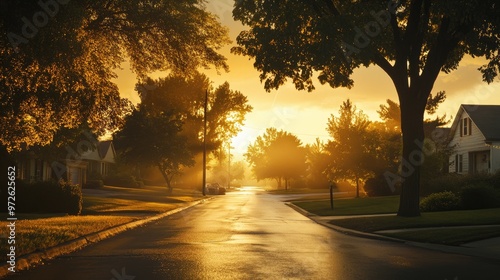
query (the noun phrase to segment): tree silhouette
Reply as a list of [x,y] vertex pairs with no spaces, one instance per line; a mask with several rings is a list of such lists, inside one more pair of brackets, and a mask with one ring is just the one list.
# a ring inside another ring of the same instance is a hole
[[173,74],[167,77],[154,80],[148,79],[145,84],[136,85],[142,101],[138,109],[130,116],[126,118],[126,124],[115,136],[116,146],[125,162],[129,164],[140,164],[158,167],[170,190],[172,189],[171,183],[174,176],[179,175],[182,166],[191,166],[195,164],[194,157],[202,151],[203,112],[205,92],[208,91],[208,110],[207,114],[208,124],[207,142],[209,151],[217,153],[221,144],[237,134],[246,114],[252,110],[251,106],[247,104],[247,98],[242,93],[230,89],[229,83],[225,83],[215,89],[212,89],[210,80],[203,74],[196,72],[188,77]]
[[182,127],[182,121],[177,119],[175,115],[166,113],[150,114],[142,107],[135,111],[130,115],[126,117],[126,121],[124,127],[113,136],[116,148],[119,153],[119,159],[128,164],[137,165],[156,166],[164,178],[170,193],[174,187],[171,184],[173,176],[178,175],[182,166],[190,166],[194,164],[193,156],[191,152],[188,148],[186,138],[180,135]]
[[50,143],[59,128],[74,128],[84,124],[100,135],[113,130],[122,124],[123,109],[128,107],[126,100],[121,99],[115,82],[116,72],[124,61],[129,61],[132,70],[142,81],[150,72],[164,70],[189,75],[198,68],[212,66],[218,69],[227,69],[226,59],[217,51],[229,41],[226,28],[222,27],[216,16],[207,12],[202,0],[184,1],[153,0],[121,1],[116,0],[96,1],[87,0],[75,1],[27,1],[5,0],[0,2],[0,119],[0,130],[9,132],[0,134],[0,143],[9,151],[24,149],[34,145],[45,145]]
[[307,174],[307,181],[308,187],[313,188],[327,188],[330,184],[328,176],[329,170],[330,158],[326,150],[325,144],[317,138],[315,142],[306,146],[306,152]]
[[298,178],[306,172],[306,150],[302,145],[300,140],[294,135],[282,130],[279,131],[274,128],[268,128],[264,134],[257,137],[256,141],[248,147],[245,157],[250,164],[257,180],[275,178],[278,184],[278,188],[281,188],[283,179],[285,182],[285,189],[288,189],[289,179]]
[[328,132],[333,139],[326,144],[326,149],[330,154],[330,171],[333,177],[339,179],[349,180],[355,183],[356,187],[356,197],[359,197],[359,193],[360,181],[364,181],[372,174],[374,169],[375,150],[377,143],[370,132],[368,128],[370,124],[369,118],[356,108],[349,99],[340,106],[339,117],[331,116],[328,121]]
[[236,2],[232,16],[250,28],[239,34],[237,41],[238,45],[231,50],[237,54],[247,55],[255,59],[254,66],[261,72],[260,77],[267,90],[277,89],[290,78],[297,89],[313,91],[314,87],[312,78],[317,72],[320,83],[336,87],[353,87],[352,71],[361,66],[375,65],[381,68],[391,79],[397,91],[401,108],[401,127],[403,135],[403,160],[415,163],[404,173],[398,216],[419,216],[420,164],[411,157],[422,153],[421,143],[424,139],[423,118],[429,96],[440,71],[448,73],[456,69],[465,54],[485,57],[489,62],[480,68],[484,81],[491,82],[496,78],[500,69],[500,18],[498,14],[498,2],[493,0],[476,0],[436,1],[426,0],[392,1],[383,0],[371,1],[292,0],[288,1],[274,0],[242,0]]
[[156,80],[148,79],[145,83],[141,83],[136,86],[141,97],[141,103],[148,112],[156,114],[169,112],[177,116],[183,123],[181,134],[185,136],[190,150],[195,154],[202,152],[203,112],[205,93],[208,90],[207,118],[207,150],[217,154],[222,144],[227,142],[239,132],[247,113],[251,112],[253,108],[248,103],[248,98],[239,91],[232,90],[228,82],[224,83],[216,88],[213,88],[211,82],[207,76],[196,71],[189,77],[174,74],[164,78],[160,78]]

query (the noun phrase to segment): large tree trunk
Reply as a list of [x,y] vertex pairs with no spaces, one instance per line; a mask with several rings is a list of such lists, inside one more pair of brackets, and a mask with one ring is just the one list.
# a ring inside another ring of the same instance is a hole
[[403,146],[401,168],[402,186],[400,198],[400,203],[398,212],[398,216],[409,217],[413,217],[420,216],[419,204],[420,200],[420,167],[425,159],[422,149],[422,144],[424,140],[423,117],[426,103],[421,102],[423,97],[417,98],[417,94],[412,93],[404,95],[400,95],[401,117],[401,128],[403,136]]

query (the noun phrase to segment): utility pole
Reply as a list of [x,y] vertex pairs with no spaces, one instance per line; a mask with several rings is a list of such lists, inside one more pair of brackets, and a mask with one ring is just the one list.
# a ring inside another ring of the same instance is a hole
[[229,142],[228,145],[228,189],[230,189],[231,176],[230,171],[231,171],[230,167],[231,165],[231,142]]
[[204,120],[203,139],[203,166],[202,193],[204,197],[206,194],[205,188],[206,184],[206,153],[207,153],[206,149],[207,125],[207,113],[208,93],[208,89],[207,89],[205,94],[204,109]]

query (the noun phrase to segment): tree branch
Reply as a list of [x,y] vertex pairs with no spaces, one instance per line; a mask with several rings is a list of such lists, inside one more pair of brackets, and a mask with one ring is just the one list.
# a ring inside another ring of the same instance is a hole
[[409,57],[408,56],[409,66],[409,74],[411,83],[418,82],[419,77],[420,73],[420,57],[422,50],[423,43],[426,32],[427,34],[429,24],[431,0],[424,0],[423,4],[424,8],[422,18],[420,22],[420,27],[416,29],[417,33],[412,36],[413,39],[410,44]]
[[413,0],[415,1],[411,1],[410,6],[410,15],[409,15],[407,27],[405,32],[403,40],[404,42],[404,52],[408,52],[405,56],[406,57],[408,53],[409,55],[410,48],[410,44],[414,39],[414,35],[419,33],[418,32],[421,18],[421,13],[422,5],[424,0]]
[[340,13],[337,8],[336,8],[334,3],[333,0],[321,0],[318,2],[323,2],[324,6],[316,1],[316,0],[312,1],[308,0],[303,0],[302,2],[306,5],[311,5],[312,7],[320,17],[328,15],[333,15],[337,16],[341,14]]
[[[418,86],[425,86],[419,90],[419,94],[425,93],[429,93],[441,69],[446,61],[446,59],[450,53],[458,44],[460,40],[458,37],[453,37],[449,36],[450,18],[446,17],[443,17],[441,23],[439,31],[436,42],[432,47],[429,52],[427,59],[426,64],[422,72],[421,78]],[[425,97],[425,103],[427,100],[428,96],[420,96],[419,98],[421,101]]]
[[389,77],[393,78],[394,71],[394,67],[390,64],[388,60],[381,55],[378,51],[375,51],[374,54],[373,59],[374,63],[378,66],[385,72],[389,75]]

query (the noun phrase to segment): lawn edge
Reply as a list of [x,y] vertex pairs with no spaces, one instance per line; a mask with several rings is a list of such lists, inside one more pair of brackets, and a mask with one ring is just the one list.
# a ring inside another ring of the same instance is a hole
[[316,219],[321,216],[315,214],[307,211],[294,204],[290,202],[287,202],[286,205],[290,207],[296,211],[309,218],[316,223],[335,230],[344,234],[367,238],[393,242],[404,243],[408,241],[382,235],[354,230],[342,227],[331,224],[327,221]]
[[285,202],[285,204],[301,214],[307,217],[318,224],[319,224],[334,230],[343,234],[359,237],[391,242],[402,243],[410,246],[422,248],[430,250],[456,254],[477,257],[489,260],[500,261],[500,255],[485,253],[466,246],[453,246],[440,244],[428,243],[405,240],[377,234],[364,232],[341,227],[331,224],[327,221],[317,219],[318,215],[309,212],[290,202]]
[[[15,272],[32,268],[56,257],[76,251],[81,249],[88,245],[93,244],[123,232],[146,224],[185,210],[196,205],[206,202],[206,201],[215,198],[213,197],[205,197],[205,198],[191,202],[187,202],[186,205],[140,220],[133,221],[123,224],[115,226],[68,241],[40,251],[27,254],[16,258]],[[4,264],[0,266],[0,278],[2,278],[13,273],[7,269],[11,266],[8,264]]]

